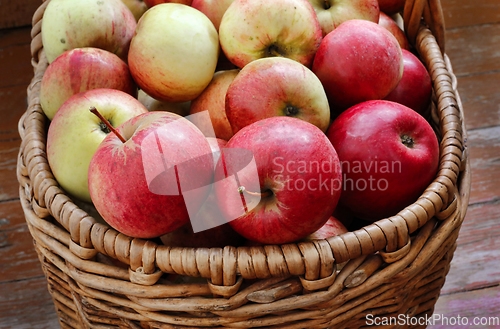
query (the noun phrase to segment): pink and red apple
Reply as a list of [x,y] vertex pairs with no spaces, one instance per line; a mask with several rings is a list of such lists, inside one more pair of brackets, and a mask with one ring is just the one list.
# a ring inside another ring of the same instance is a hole
[[235,230],[246,238],[260,243],[271,244],[280,244],[299,240],[316,231],[328,220],[334,210],[340,195],[341,183],[340,164],[335,150],[323,132],[314,125],[299,119],[287,117],[275,117],[261,120],[246,127],[233,136],[224,149],[216,168],[215,183],[215,190],[219,207],[225,218]]
[[246,65],[235,78],[227,90],[225,104],[227,117],[231,126],[233,133],[236,133],[246,126],[263,119],[278,116],[294,117],[308,122],[314,125],[325,133],[330,123],[330,110],[327,97],[320,80],[316,77],[312,71],[305,66],[288,58],[276,57],[270,57],[256,60]]
[[58,57],[49,65],[43,76],[40,88],[40,101],[43,111],[51,121],[57,111],[66,100],[77,93],[93,89],[104,88],[121,90],[135,97],[137,96],[137,88],[126,63],[121,60],[118,56],[112,53],[101,49],[88,47],[89,48],[79,48],[67,51]]
[[405,4],[406,0],[378,0],[380,10],[388,15],[392,15],[403,11]]
[[315,57],[312,70],[322,82],[328,96],[332,112],[338,114],[350,107],[363,101],[381,99],[387,96],[398,84],[403,74],[403,66],[402,51],[395,37],[384,28],[375,23],[363,20],[351,20],[342,24],[324,38]]
[[227,9],[231,4],[235,0],[192,0],[192,7],[199,10],[205,14],[211,21],[214,25],[218,32],[219,31],[219,27],[223,16]]
[[320,239],[325,239],[334,236],[340,235],[348,232],[345,226],[335,217],[331,216],[325,224],[319,229],[315,232],[306,237],[305,240],[310,241]]
[[397,40],[401,48],[404,49],[408,50],[410,49],[408,40],[404,32],[403,31],[393,19],[384,13],[380,11],[380,17],[378,23],[380,25],[387,29]]
[[198,128],[186,119],[169,112],[149,112],[129,120],[117,129],[126,141],[122,142],[115,134],[110,134],[100,145],[92,159],[88,175],[90,195],[97,210],[108,224],[118,231],[131,237],[144,238],[151,238],[160,236],[175,230],[188,223],[190,214],[198,212],[208,195],[213,178],[213,159],[210,145]]
[[335,148],[342,164],[343,187],[339,203],[348,208],[357,216],[363,219],[375,221],[395,214],[416,200],[435,177],[439,162],[439,146],[436,135],[428,122],[420,115],[406,106],[393,102],[382,100],[362,102],[342,113],[330,126],[327,135]]
[[404,69],[402,79],[393,91],[389,95],[384,98],[387,100],[397,102],[411,108],[425,117],[429,113],[432,91],[432,81],[426,68],[418,58],[410,52],[403,49],[403,57]]
[[[190,120],[207,136],[212,136],[215,132],[215,137],[228,141],[234,135],[230,124],[227,118],[225,105],[227,89],[239,72],[238,68],[233,70],[223,71],[216,72],[207,88],[196,98],[191,102],[190,115]],[[209,116],[193,115],[204,111],[208,111]]]

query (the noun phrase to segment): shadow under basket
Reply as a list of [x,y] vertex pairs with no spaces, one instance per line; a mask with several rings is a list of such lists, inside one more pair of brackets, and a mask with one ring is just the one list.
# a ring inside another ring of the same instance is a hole
[[[130,238],[99,222],[78,206],[58,185],[47,162],[46,139],[48,120],[43,113],[39,103],[40,82],[48,65],[41,40],[41,20],[48,1],[44,2],[33,17],[32,63],[35,73],[28,90],[29,107],[19,122],[19,132],[22,139],[17,168],[21,203],[59,317],[61,328],[360,328],[374,322],[376,317],[396,317],[401,314],[412,317],[430,316],[445,280],[456,245],[457,236],[467,209],[470,190],[470,167],[467,159],[466,132],[463,120],[463,112],[450,62],[445,54],[443,18],[439,1],[407,0],[403,16],[405,31],[431,76],[433,84],[433,96],[431,121],[440,142],[440,164],[437,176],[416,202],[395,215],[343,235],[310,242],[250,247],[200,248],[170,248],[148,240]],[[200,278],[189,283],[167,280],[170,274]],[[400,327],[420,327],[409,323]],[[345,264],[341,269],[335,264]]]

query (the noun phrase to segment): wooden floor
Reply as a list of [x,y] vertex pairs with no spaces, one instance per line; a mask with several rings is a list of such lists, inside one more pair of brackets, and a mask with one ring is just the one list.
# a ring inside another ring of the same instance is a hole
[[[458,245],[446,283],[434,313],[449,317],[468,317],[471,325],[474,317],[500,317],[500,58],[500,0],[442,0],[447,24],[447,38],[446,49],[458,79],[459,91],[464,105],[473,178],[470,206],[458,240]],[[46,285],[18,200],[18,184],[16,180],[16,163],[20,139],[17,132],[17,122],[26,107],[26,89],[33,75],[30,63],[30,26],[7,30],[0,30],[0,328],[58,328],[58,321]],[[436,324],[431,328],[450,328],[454,326]],[[476,328],[499,328],[500,326],[483,325]]]

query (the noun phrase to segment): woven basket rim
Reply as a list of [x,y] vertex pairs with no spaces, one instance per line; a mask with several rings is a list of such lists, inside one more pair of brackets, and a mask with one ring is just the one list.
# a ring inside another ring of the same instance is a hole
[[[216,274],[209,274],[214,284],[222,284],[221,276],[229,275],[228,282],[234,283],[236,275],[243,275],[240,265],[246,261],[240,258],[258,255],[260,259],[252,259],[254,268],[259,261],[269,268],[274,267],[271,275],[282,274],[283,269],[278,266],[294,264],[295,268],[288,268],[289,274],[306,275],[324,262],[333,261],[339,263],[382,250],[390,257],[397,257],[410,241],[410,234],[422,227],[434,216],[442,220],[456,214],[455,210],[459,207],[464,217],[470,191],[470,173],[461,177],[465,191],[457,191],[457,182],[460,172],[468,168],[467,148],[464,142],[466,132],[463,120],[463,110],[456,89],[456,81],[448,57],[442,54],[444,47],[444,28],[440,6],[430,16],[425,9],[436,5],[436,1],[407,0],[404,15],[405,26],[410,40],[418,49],[423,48],[427,53],[420,54],[432,78],[436,93],[441,137],[439,174],[417,201],[394,216],[377,221],[358,230],[322,240],[287,244],[281,246],[213,248],[209,250],[217,256],[210,258],[210,266],[214,265]],[[66,196],[52,176],[45,156],[36,164],[24,166],[27,160],[40,155],[22,151],[42,140],[42,145],[36,145],[44,150],[44,131],[40,128],[36,135],[24,133],[29,120],[44,122],[39,104],[31,104],[19,123],[19,131],[23,140],[18,163],[18,178],[21,188],[24,184],[22,173],[26,173],[33,185],[32,207],[46,216],[50,214],[60,222],[71,235],[71,240],[67,241],[71,251],[82,259],[94,257],[96,249],[102,253],[130,264],[132,272],[142,267],[146,274],[153,274],[157,268],[166,268],[158,263],[159,256],[174,252],[189,256],[204,251],[208,248],[172,248],[159,245],[149,240],[128,237],[111,228],[95,222],[93,218],[73,203],[70,197]],[[32,44],[33,66],[37,69],[30,89],[37,89],[47,64],[41,39],[41,19],[49,0],[43,3],[33,17]],[[112,237],[114,246],[111,252],[101,245],[96,245],[94,238],[102,242],[107,234]],[[186,274],[186,269],[167,268],[171,273]],[[269,264],[277,254],[280,259],[277,264]],[[428,24],[430,28],[424,26],[420,19],[422,15]],[[64,212],[68,218],[68,222],[61,222]],[[308,257],[320,261],[308,263]],[[312,280],[322,279],[312,274]],[[231,259],[227,266],[223,260]],[[45,214],[43,209],[49,203]]]

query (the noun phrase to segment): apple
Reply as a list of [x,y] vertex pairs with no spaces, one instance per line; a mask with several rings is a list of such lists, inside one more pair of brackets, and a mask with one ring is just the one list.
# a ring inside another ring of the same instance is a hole
[[193,0],[144,0],[144,1],[149,8],[164,3],[176,3],[183,4],[189,6],[190,6]]
[[407,0],[378,0],[380,10],[388,15],[391,15],[402,12],[404,10],[405,2]]
[[58,110],[49,126],[47,137],[47,155],[51,170],[60,186],[71,195],[83,201],[91,202],[88,184],[88,176],[89,164],[93,155],[100,144],[111,131],[93,114],[88,109],[93,106],[115,127],[134,117],[147,111],[141,103],[130,95],[119,90],[107,89],[94,89],[71,96]]
[[319,229],[305,238],[306,241],[310,241],[320,239],[325,239],[334,236],[340,235],[348,232],[345,226],[335,217],[331,216],[325,224]]
[[181,116],[185,116],[189,114],[191,103],[190,101],[184,102],[166,102],[157,100],[146,94],[143,90],[139,90],[138,95],[138,100],[150,111],[160,111],[171,112],[177,114]]
[[49,64],[64,52],[75,48],[90,47],[100,48],[114,53],[126,61],[130,43],[136,27],[136,22],[133,14],[121,0],[52,0],[47,6],[43,15],[41,35],[45,53]]
[[121,0],[129,9],[133,14],[137,22],[139,20],[148,8],[146,4],[143,0]]
[[[187,247],[192,247],[196,248],[201,247],[206,248],[225,247],[226,245],[237,246],[241,245],[243,238],[233,230],[229,224],[223,220],[217,205],[217,201],[213,189],[198,213],[195,219],[191,218],[191,221],[195,220],[204,222],[203,226],[212,228],[194,233],[193,226],[188,223],[176,230],[160,237],[164,245],[170,246]],[[220,150],[225,146],[227,142],[221,139],[208,137],[207,140],[209,142],[212,152],[215,166],[220,156]]]
[[271,57],[256,60],[246,65],[236,77],[227,90],[225,103],[227,116],[233,132],[236,133],[245,127],[261,119],[279,116],[287,116],[304,120],[318,127],[321,131],[326,132],[330,122],[330,110],[327,97],[320,81],[309,68],[291,59],[280,57]]
[[139,21],[135,35],[131,42],[128,61],[132,75],[139,86],[150,96],[161,101],[176,102],[182,102],[189,101],[197,97],[209,84],[215,71],[219,52],[219,45],[217,31],[211,22],[203,13],[189,6],[172,3],[163,3],[155,6],[148,10]]
[[222,49],[227,57],[232,63],[241,68],[252,61],[261,58],[274,56],[291,58],[309,67],[322,39],[322,33],[315,13],[308,0],[278,0],[274,1],[260,0],[247,1],[243,0],[236,0],[226,10],[219,27],[220,42]]
[[364,20],[351,20],[342,24],[324,38],[315,57],[312,69],[322,83],[328,96],[332,112],[337,114],[358,103],[368,100],[383,99],[396,87],[402,77],[403,67],[402,51],[395,37],[378,24]]
[[132,78],[129,70],[127,64],[114,54],[107,51],[96,48],[89,47],[74,49],[65,52],[54,60],[48,67],[43,76],[40,88],[40,103],[44,112],[49,119],[52,120],[56,112],[67,99],[77,93],[93,89],[104,88],[121,90],[135,97],[137,96],[137,88]]
[[206,138],[210,146],[212,152],[214,164],[214,169],[220,157],[221,151],[221,149],[225,147],[227,143],[227,141],[219,138],[209,137]]
[[430,104],[432,92],[432,81],[426,68],[418,58],[410,52],[403,49],[403,59],[404,67],[403,76],[401,80],[394,90],[389,95],[385,97],[386,100],[393,101],[408,106],[420,114],[426,116],[430,109]]
[[393,19],[384,13],[380,11],[380,16],[378,24],[382,26],[388,30],[392,35],[394,35],[398,42],[401,48],[404,49],[409,50],[409,43],[407,38],[404,32],[403,31]]
[[436,135],[428,122],[420,115],[404,105],[384,100],[375,100],[357,104],[341,114],[330,126],[327,135],[338,153],[342,165],[343,187],[339,203],[350,209],[356,216],[366,220],[375,221],[395,214],[416,200],[435,177],[439,162],[439,146]]
[[88,177],[90,195],[97,210],[108,224],[118,231],[131,237],[144,238],[153,238],[169,233],[189,222],[190,214],[196,214],[208,195],[213,178],[213,158],[209,144],[199,129],[186,119],[171,112],[148,112],[125,122],[117,130],[125,142],[114,134],[109,134],[100,145],[91,160]]
[[[212,80],[205,90],[196,98],[191,102],[190,115],[190,120],[207,136],[212,136],[215,132],[215,137],[228,141],[233,135],[232,129],[226,115],[226,109],[225,104],[227,89],[239,72],[239,68],[232,70],[215,72]],[[209,116],[195,115],[195,114],[208,110]]]
[[234,0],[192,0],[191,6],[196,9],[197,9],[206,15],[211,21],[214,25],[218,32],[219,30],[220,23],[225,12]]
[[321,26],[323,37],[332,31],[341,24],[346,21],[354,19],[362,19],[377,23],[379,19],[379,5],[377,0],[308,0],[313,7],[317,15],[320,26]]
[[222,151],[222,155],[216,167],[214,186],[219,208],[226,219],[236,232],[253,241],[268,244],[279,244],[292,242],[303,238],[319,229],[328,219],[334,210],[340,196],[341,182],[340,164],[335,150],[323,132],[315,126],[305,121],[289,117],[274,117],[258,121],[244,128],[234,135]]

